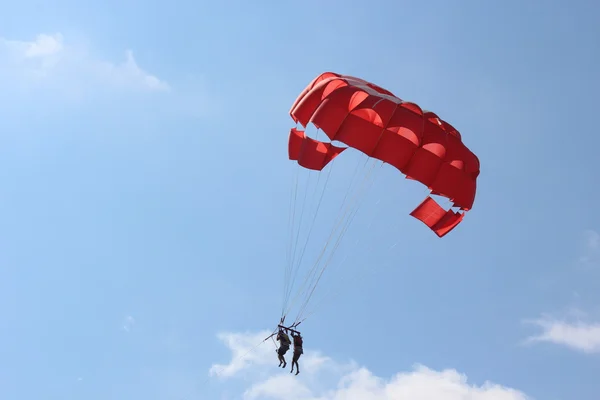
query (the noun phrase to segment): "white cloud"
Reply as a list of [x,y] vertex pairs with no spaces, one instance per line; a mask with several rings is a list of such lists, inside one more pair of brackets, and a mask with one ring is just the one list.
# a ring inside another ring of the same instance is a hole
[[544,316],[538,319],[526,321],[537,326],[542,329],[541,333],[527,338],[526,343],[546,342],[565,346],[572,349],[585,353],[600,353],[600,323],[587,322],[583,321],[583,313],[579,311],[579,315],[574,321],[570,322],[565,319],[559,319],[549,316]]
[[10,41],[4,40],[4,43],[10,48],[12,48],[27,58],[38,58],[51,56],[56,54],[63,50],[63,38],[61,34],[51,35],[41,34],[37,36],[36,41],[30,42]]
[[[300,360],[301,373],[297,376],[291,375],[288,370],[277,369],[277,360],[272,343],[264,343],[254,351],[250,351],[256,343],[260,342],[270,333],[265,331],[255,334],[223,333],[217,336],[231,350],[232,360],[227,365],[213,365],[210,371],[211,376],[220,370],[226,372],[220,375],[226,377],[236,377],[245,372],[247,387],[242,390],[238,398],[246,400],[400,400],[527,400],[532,398],[518,390],[487,382],[482,385],[476,385],[468,382],[467,377],[453,369],[436,371],[421,365],[416,365],[412,371],[400,372],[389,378],[375,376],[372,372],[352,361],[342,363],[305,348],[305,353]],[[247,352],[249,357],[243,359],[238,358]],[[291,354],[287,354],[288,368]]]
[[104,90],[108,88],[129,89],[138,89],[150,91],[170,91],[170,85],[143,69],[139,66],[130,50],[125,51],[125,60],[120,63],[99,59],[90,54],[84,46],[72,44],[66,41],[61,33],[55,34],[40,34],[32,41],[12,40],[0,38],[0,81],[5,85],[11,85],[27,89],[45,87],[55,91],[72,92],[81,92],[93,88],[97,90]]

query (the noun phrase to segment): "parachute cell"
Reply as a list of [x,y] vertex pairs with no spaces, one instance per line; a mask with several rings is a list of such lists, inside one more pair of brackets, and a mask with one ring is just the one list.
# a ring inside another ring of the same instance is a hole
[[[303,91],[293,104],[290,113],[293,120],[306,128],[310,122],[324,132],[331,141],[338,141],[371,157],[393,166],[409,178],[424,184],[435,194],[448,198],[462,213],[444,209],[429,196],[411,214],[430,228],[441,238],[461,222],[465,213],[472,208],[475,199],[477,178],[480,172],[479,160],[463,143],[460,133],[451,125],[432,112],[424,110],[416,104],[402,100],[390,92],[374,84],[358,78],[327,72],[314,79]],[[290,159],[309,169],[320,170],[346,149],[332,144],[307,137],[303,131],[294,128],[290,132],[288,150]]]

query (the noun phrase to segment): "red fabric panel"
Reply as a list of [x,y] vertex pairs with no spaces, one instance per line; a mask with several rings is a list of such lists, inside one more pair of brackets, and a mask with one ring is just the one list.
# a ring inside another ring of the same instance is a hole
[[457,213],[452,210],[448,210],[444,216],[432,229],[439,237],[443,237],[453,229],[463,220],[465,213]]
[[412,211],[410,215],[421,221],[430,228],[433,228],[444,216],[446,212],[435,200],[428,196],[423,202]]
[[308,169],[315,170],[321,170],[331,161],[341,153],[345,149],[307,137],[303,131],[292,128],[290,132],[288,147],[289,159],[297,161],[302,166]]
[[304,132],[296,129],[297,128],[292,128],[290,131],[288,143],[288,151],[289,159],[294,161],[298,161],[302,147],[302,144],[305,136]]
[[421,221],[440,237],[444,236],[457,226],[461,222],[464,217],[464,213],[460,214],[451,210],[445,211],[435,200],[428,196],[419,206],[412,211],[410,215]]
[[[314,86],[320,82],[329,78],[336,78],[341,75],[330,72],[325,72],[314,79],[301,93],[297,98],[293,104],[290,110],[290,114],[296,123],[300,122],[295,115],[294,111],[298,105],[306,96],[310,90],[314,88]],[[305,126],[307,124],[302,124]]]

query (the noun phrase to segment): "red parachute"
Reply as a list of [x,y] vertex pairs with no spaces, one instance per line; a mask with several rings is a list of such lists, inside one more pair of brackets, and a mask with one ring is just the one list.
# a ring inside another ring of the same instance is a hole
[[[329,72],[325,72],[312,81],[297,98],[290,111],[291,118],[305,128],[311,122],[325,133],[331,141],[338,141],[371,157],[394,166],[409,178],[428,186],[432,194],[448,198],[461,212],[443,209],[430,195],[410,214],[426,225],[441,238],[461,222],[466,212],[472,208],[476,192],[476,181],[480,171],[479,159],[462,143],[461,135],[455,128],[432,112],[423,110],[416,104],[402,100],[390,92],[374,84],[358,78]],[[304,131],[292,127],[288,146],[289,158],[307,169],[320,171],[346,148],[313,139],[305,135]]]

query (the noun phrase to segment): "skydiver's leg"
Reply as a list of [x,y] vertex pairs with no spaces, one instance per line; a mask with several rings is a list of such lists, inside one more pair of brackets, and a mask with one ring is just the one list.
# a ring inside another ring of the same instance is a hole
[[285,360],[284,355],[285,354],[287,350],[286,351],[285,347],[280,347],[278,350],[278,358],[280,362],[279,365],[279,367],[285,368],[287,364]]
[[299,373],[299,367],[298,360],[301,354],[299,353],[294,352],[293,358],[292,361],[292,368],[290,372],[291,373],[292,373],[294,369],[294,364],[296,367],[296,375],[300,374]]
[[299,366],[298,361],[301,355],[301,353],[296,356],[298,357],[295,357],[296,371],[296,375],[298,375],[300,371],[299,370]]
[[281,358],[283,362],[282,368],[286,368],[287,364],[287,363],[284,356],[287,352],[289,348],[290,347],[282,347],[281,349],[280,347],[281,353]]

